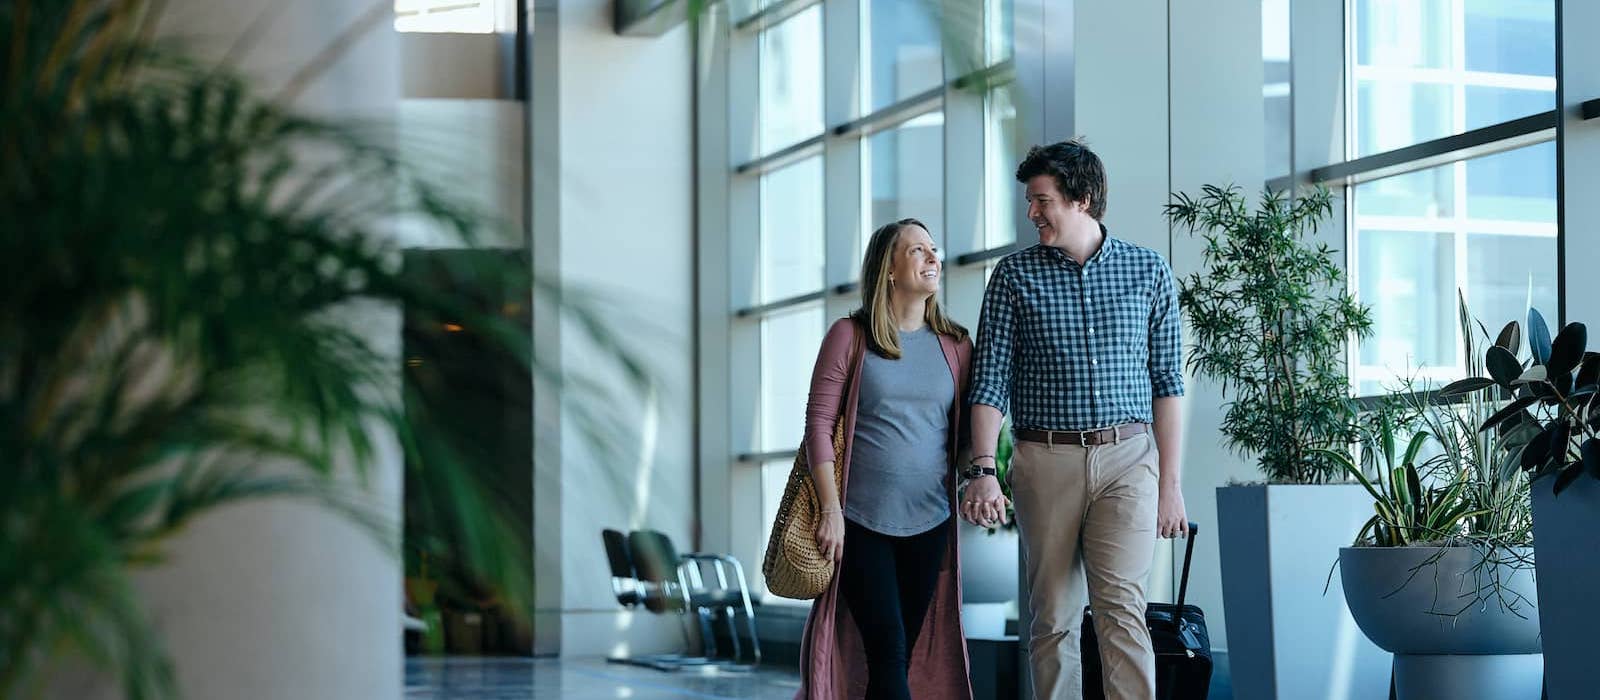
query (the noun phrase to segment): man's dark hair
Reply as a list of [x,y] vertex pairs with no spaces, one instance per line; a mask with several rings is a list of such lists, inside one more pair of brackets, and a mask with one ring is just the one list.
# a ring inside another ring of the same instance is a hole
[[1017,180],[1024,184],[1037,175],[1052,175],[1060,195],[1070,201],[1086,201],[1088,214],[1097,221],[1103,218],[1106,204],[1107,184],[1103,162],[1079,138],[1044,146],[1033,146],[1019,166],[1016,175]]

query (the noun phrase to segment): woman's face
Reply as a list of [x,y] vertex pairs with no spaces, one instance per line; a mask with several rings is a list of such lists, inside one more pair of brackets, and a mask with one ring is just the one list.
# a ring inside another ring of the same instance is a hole
[[931,295],[938,292],[942,265],[939,258],[939,253],[927,231],[920,226],[908,225],[901,228],[891,254],[890,276],[895,290],[924,295]]

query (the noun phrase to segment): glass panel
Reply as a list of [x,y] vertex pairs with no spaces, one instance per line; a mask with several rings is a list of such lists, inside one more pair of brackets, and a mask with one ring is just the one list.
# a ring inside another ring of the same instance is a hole
[[1263,92],[1265,125],[1265,174],[1267,179],[1289,175],[1291,170],[1292,113],[1291,109],[1290,34],[1291,30],[1289,0],[1262,0],[1262,26]]
[[1390,387],[1402,375],[1444,383],[1462,376],[1455,303],[1458,288],[1466,297],[1472,313],[1495,333],[1506,321],[1523,318],[1530,302],[1554,317],[1556,306],[1555,144],[1546,143],[1359,185],[1354,189],[1355,272],[1360,300],[1373,308],[1375,335],[1362,344],[1353,378],[1359,391],[1367,395]]
[[938,5],[925,0],[874,0],[862,3],[862,53],[869,68],[863,87],[868,113],[941,85],[943,78],[940,29],[933,11]]
[[822,304],[812,304],[777,313],[761,320],[761,451],[793,450],[799,446],[804,432],[804,411],[809,392],[810,375],[824,334]]
[[1531,304],[1553,323],[1557,313],[1556,266],[1556,239],[1552,236],[1535,236],[1496,234],[1468,234],[1467,301],[1472,314],[1487,327],[1491,336],[1512,319],[1522,322],[1527,318],[1527,309]]
[[823,127],[822,62],[822,8],[820,4],[806,9],[777,26],[762,33],[760,43],[760,149],[764,155],[821,133]]
[[1455,169],[1447,166],[1414,172],[1361,184],[1358,188],[1356,200],[1357,216],[1402,216],[1436,218],[1454,216],[1454,195]]
[[1466,162],[1467,215],[1476,220],[1502,220],[1549,223],[1552,227],[1556,219],[1556,195],[1555,142],[1547,142]]
[[1361,345],[1359,380],[1386,382],[1410,375],[1420,367],[1452,367],[1456,364],[1454,236],[1428,231],[1360,230],[1358,234],[1359,299],[1371,307],[1375,332]]
[[1356,135],[1358,157],[1396,149],[1422,142],[1448,136],[1461,130],[1453,128],[1454,114],[1452,90],[1448,85],[1418,83],[1395,79],[1360,81],[1357,86]]
[[1466,0],[1464,4],[1464,24],[1467,70],[1541,76],[1553,76],[1555,55],[1554,28],[1554,0]]
[[1406,68],[1449,68],[1453,49],[1451,0],[1354,0],[1356,58],[1358,65]]
[[820,155],[763,175],[761,182],[760,304],[820,290],[823,286],[824,263],[823,242],[823,167]]
[[1016,219],[1022,198],[1021,187],[1015,180],[1018,149],[1014,85],[1008,84],[995,89],[990,93],[986,108],[985,160],[986,176],[985,208],[986,218],[984,248],[994,248],[1014,242],[1016,235]]
[[1358,157],[1403,147],[1554,109],[1554,0],[1358,0],[1354,3],[1356,56],[1351,70],[1356,94],[1353,154]]
[[858,251],[863,255],[871,232],[880,225],[911,216],[927,224],[935,240],[939,240],[943,230],[943,116],[940,111],[915,118],[899,126],[870,136],[865,143],[862,162],[866,219],[859,240]]

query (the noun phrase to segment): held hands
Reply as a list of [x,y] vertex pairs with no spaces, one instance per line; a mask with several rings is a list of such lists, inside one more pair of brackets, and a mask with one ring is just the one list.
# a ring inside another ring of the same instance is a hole
[[815,535],[820,552],[824,559],[837,563],[842,559],[844,532],[844,520],[841,508],[837,505],[823,507]]
[[1003,494],[997,479],[993,476],[985,475],[969,482],[965,489],[961,502],[960,511],[963,518],[974,525],[992,529],[1008,522],[1007,509],[1010,502]]

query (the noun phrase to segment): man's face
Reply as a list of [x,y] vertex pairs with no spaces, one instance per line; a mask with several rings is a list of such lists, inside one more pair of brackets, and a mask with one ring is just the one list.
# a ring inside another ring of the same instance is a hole
[[1042,174],[1030,178],[1026,184],[1026,197],[1028,204],[1028,217],[1038,232],[1040,243],[1044,245],[1056,245],[1064,240],[1065,232],[1093,221],[1087,212],[1087,202],[1068,201],[1060,192],[1052,175]]

